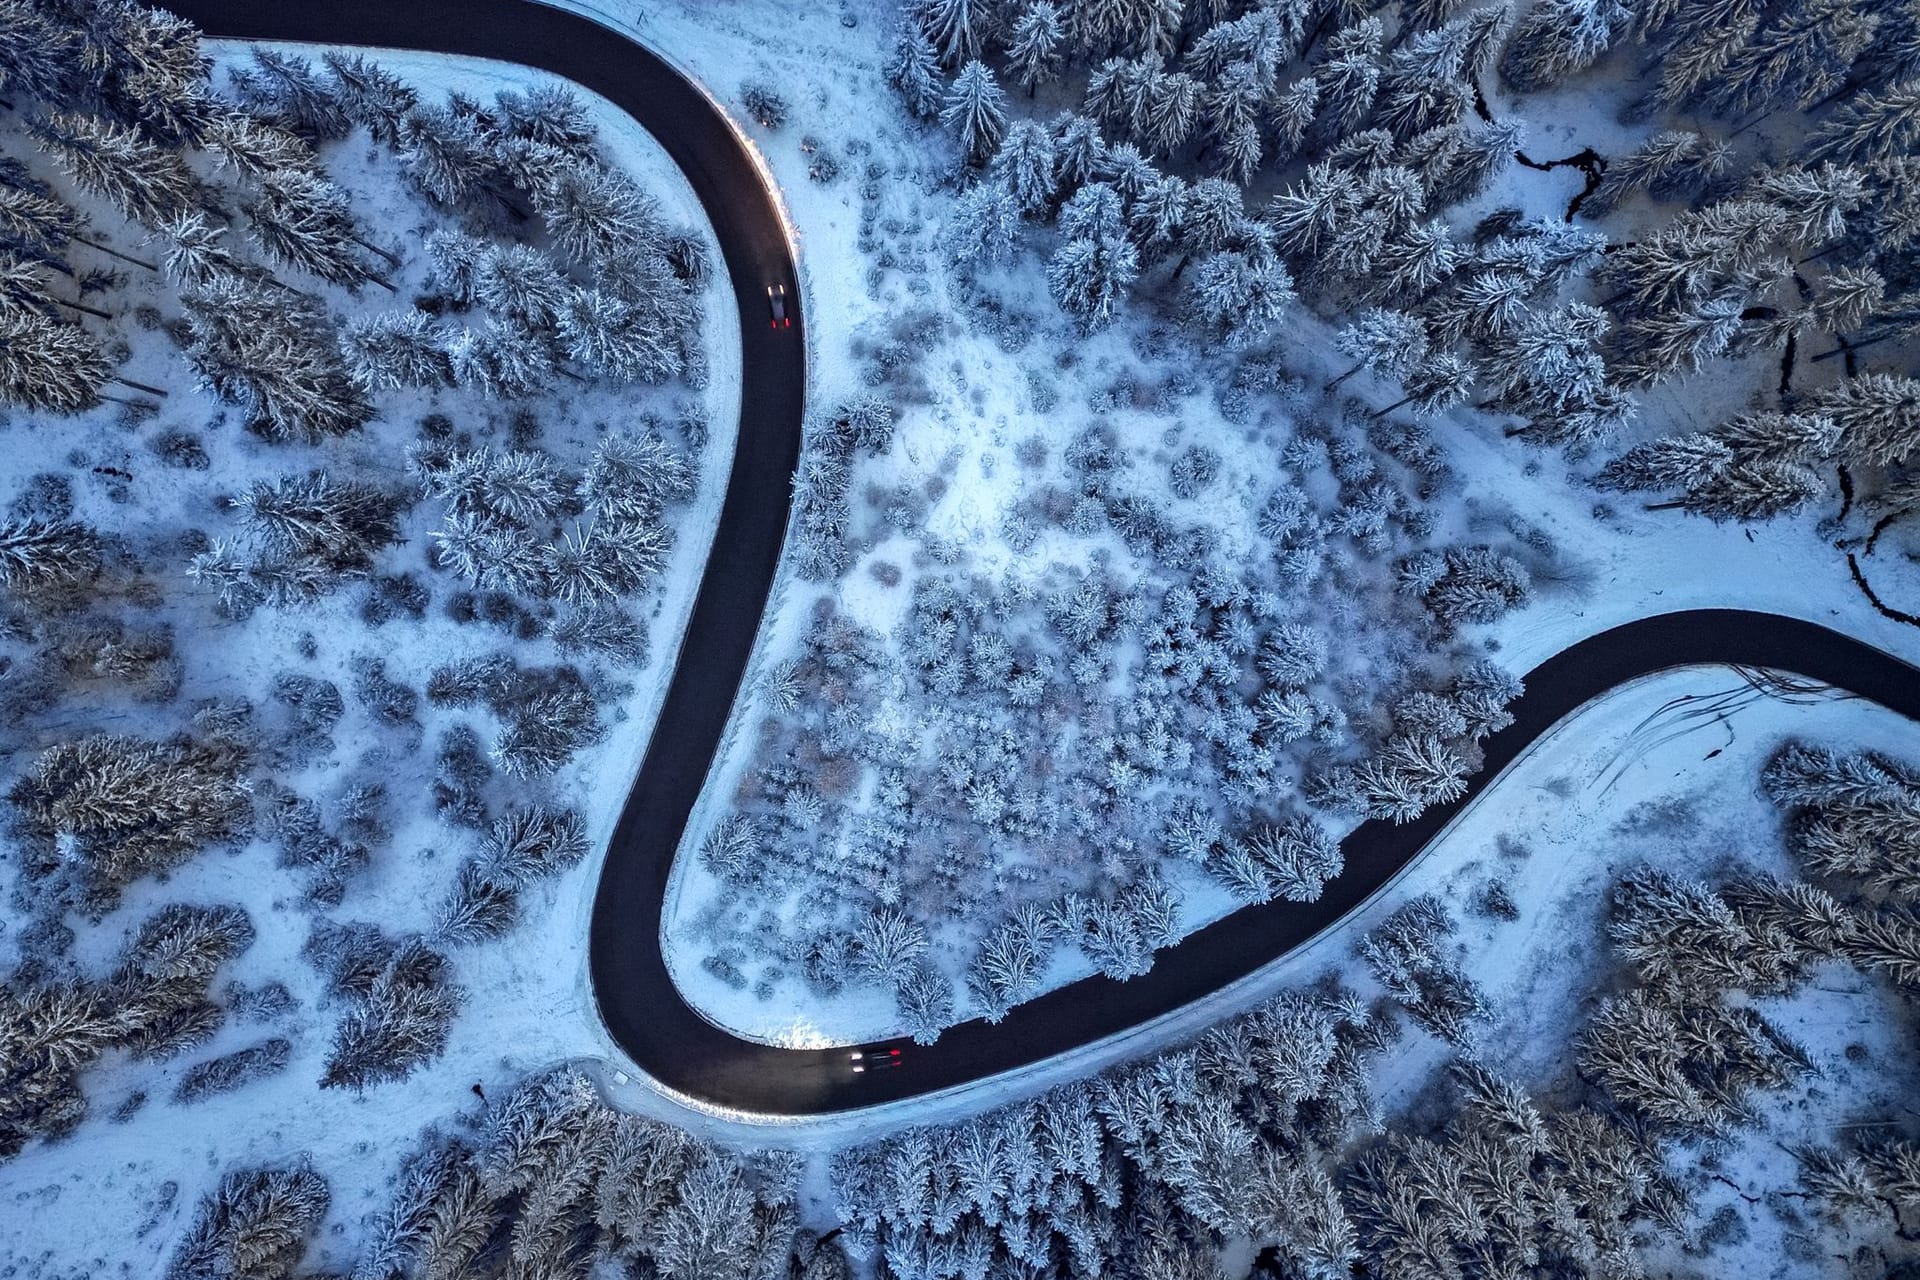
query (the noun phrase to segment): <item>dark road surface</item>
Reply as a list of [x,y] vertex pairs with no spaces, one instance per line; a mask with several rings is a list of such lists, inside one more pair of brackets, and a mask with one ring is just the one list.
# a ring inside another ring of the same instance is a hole
[[[1647,618],[1592,637],[1528,672],[1513,726],[1485,742],[1486,764],[1465,799],[1402,826],[1368,821],[1343,842],[1347,868],[1314,905],[1276,903],[1240,910],[1159,955],[1150,974],[1124,983],[1094,976],[1020,1006],[996,1027],[975,1020],[952,1029],[928,1049],[907,1043],[898,1069],[855,1075],[845,1050],[789,1050],[739,1040],[703,1019],[679,997],[659,947],[662,902],[675,850],[721,737],[752,647],[779,557],[803,418],[805,368],[795,271],[778,209],[737,136],[699,91],[647,50],[584,17],[518,0],[186,0],[167,5],[214,35],[387,46],[481,56],[528,64],[565,76],[607,97],[647,127],[684,170],[714,226],[740,306],[745,374],[738,445],[715,540],[660,719],[611,842],[592,915],[591,977],[605,1025],[640,1069],[672,1089],[717,1106],[788,1115],[841,1111],[911,1097],[1015,1069],[1163,1016],[1283,956],[1347,914],[1404,865],[1523,748],[1585,702],[1628,680],[1677,665],[1727,663],[1772,668],[1829,683],[1920,720],[1920,672],[1885,653],[1810,623],[1740,611],[1698,611]],[[769,329],[764,288],[770,282],[788,285],[797,327]]]

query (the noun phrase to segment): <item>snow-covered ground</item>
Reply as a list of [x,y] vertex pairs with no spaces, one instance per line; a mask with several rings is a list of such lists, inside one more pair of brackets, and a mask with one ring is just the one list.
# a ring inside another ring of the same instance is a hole
[[[529,890],[518,927],[504,938],[455,952],[454,979],[466,991],[446,1055],[403,1081],[358,1092],[317,1087],[338,1007],[327,1006],[320,976],[299,954],[309,918],[298,906],[301,874],[276,867],[273,849],[257,840],[232,855],[202,854],[161,882],[138,883],[100,928],[82,928],[75,955],[90,974],[109,965],[126,929],[165,902],[238,902],[250,912],[259,937],[223,974],[252,987],[280,980],[297,999],[293,1012],[269,1027],[239,1019],[203,1050],[165,1063],[133,1063],[116,1053],[83,1075],[90,1116],[67,1141],[30,1147],[0,1174],[0,1254],[7,1274],[64,1277],[156,1274],[201,1197],[228,1167],[311,1157],[333,1186],[330,1223],[310,1261],[345,1269],[356,1255],[364,1215],[384,1205],[391,1172],[423,1128],[479,1105],[469,1086],[502,1091],[529,1071],[572,1056],[617,1054],[602,1032],[587,981],[585,937],[600,860],[663,700],[718,517],[738,424],[741,367],[737,311],[724,272],[713,272],[700,303],[710,379],[696,398],[713,430],[698,458],[695,496],[670,512],[677,536],[666,568],[645,595],[628,602],[649,627],[648,657],[600,701],[606,735],[551,779],[551,794],[582,810],[592,852],[584,863]],[[242,626],[221,623],[183,580],[175,636],[187,669],[182,701],[218,694],[262,699],[303,631],[317,638],[318,660],[301,668],[347,687],[350,656],[374,651],[393,675],[418,688],[434,666],[505,643],[503,633],[446,619],[436,605],[424,619],[369,632],[357,617],[358,593],[342,592],[306,610],[263,610]],[[427,928],[472,837],[437,820],[418,768],[432,756],[382,760],[380,738],[351,711],[335,733],[345,749],[316,776],[284,779],[309,793],[327,785],[326,767],[390,777],[393,842],[350,885],[338,918],[374,921],[392,933]],[[720,248],[685,179],[650,134],[605,101],[583,92],[608,156],[660,202],[667,224],[695,230],[716,265]],[[381,50],[376,59],[433,98],[453,88],[484,98],[552,78],[513,64]],[[248,1045],[272,1033],[294,1043],[284,1072],[194,1104],[169,1100],[180,1073],[202,1057]],[[400,478],[401,459],[370,460],[366,443],[311,450],[260,445],[228,425],[214,476],[223,487],[321,462],[332,449]],[[546,443],[593,438],[595,419],[632,427],[641,413],[669,413],[688,390],[635,388],[575,405],[547,428]],[[222,519],[216,511],[178,510],[205,483],[204,472],[173,473],[136,454],[140,484],[132,511],[157,510],[148,527]],[[75,438],[17,425],[5,431],[10,470],[22,477],[59,464]],[[129,512],[82,490],[78,515],[126,530]],[[432,744],[448,714],[422,703],[423,739]],[[108,1117],[135,1090],[149,1098],[123,1122]],[[523,661],[538,661],[551,642],[515,646]],[[229,58],[246,47],[212,42],[214,57]],[[418,531],[411,546],[387,555],[425,555]]]

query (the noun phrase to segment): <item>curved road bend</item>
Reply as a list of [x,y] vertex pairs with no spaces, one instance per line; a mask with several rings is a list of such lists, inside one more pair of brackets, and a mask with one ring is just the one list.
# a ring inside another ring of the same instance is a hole
[[765,321],[765,284],[797,280],[779,213],[742,143],[703,95],[647,49],[587,18],[523,0],[171,0],[170,7],[217,36],[376,45],[488,57],[537,66],[594,89],[646,125],[684,170],[715,228],[740,305],[745,373],[739,442],[715,540],[661,716],[610,844],[591,925],[591,975],[605,1026],[641,1069],[672,1089],[719,1106],[787,1116],[841,1111],[913,1097],[1022,1067],[1163,1016],[1280,958],[1344,917],[1403,867],[1523,749],[1582,704],[1632,679],[1684,664],[1734,664],[1772,668],[1834,685],[1920,721],[1920,671],[1887,654],[1810,622],[1736,610],[1703,610],[1657,616],[1620,626],[1576,644],[1530,671],[1511,726],[1484,742],[1486,763],[1463,799],[1402,826],[1367,821],[1343,842],[1346,868],[1315,904],[1272,903],[1238,910],[1159,955],[1150,974],[1123,983],[1095,975],[1015,1008],[998,1026],[975,1020],[951,1029],[929,1049],[891,1040],[905,1055],[898,1069],[855,1075],[844,1050],[790,1050],[738,1039],[705,1020],[681,999],[660,954],[661,911],[672,860],[742,678],[780,553],[803,412],[804,353],[799,329],[774,333]]

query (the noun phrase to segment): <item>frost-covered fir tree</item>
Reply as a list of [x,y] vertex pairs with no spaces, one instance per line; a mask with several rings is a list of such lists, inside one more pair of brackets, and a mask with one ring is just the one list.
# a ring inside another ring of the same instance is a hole
[[309,1237],[319,1230],[332,1199],[325,1180],[312,1169],[263,1167],[229,1171],[199,1205],[193,1224],[169,1262],[165,1280],[217,1280],[242,1274],[260,1280],[290,1280],[305,1254]]
[[434,388],[452,385],[452,365],[446,351],[446,333],[433,316],[416,309],[358,315],[346,323],[341,334],[341,348],[349,373],[359,385],[372,392],[414,388]]
[[998,182],[988,181],[973,187],[957,201],[943,231],[943,238],[956,263],[967,265],[996,262],[1010,256],[1019,227],[1021,210],[1016,200],[1007,188]]
[[966,63],[948,90],[939,115],[942,124],[955,131],[963,152],[975,164],[984,163],[994,152],[1006,129],[1005,96],[990,68],[976,60]]
[[909,113],[917,119],[931,120],[940,114],[943,94],[937,53],[917,24],[908,22],[902,31],[886,69],[886,79],[900,95]]
[[1524,92],[1539,91],[1595,63],[1630,26],[1633,14],[1621,0],[1537,0],[1520,21],[1500,61],[1501,78],[1514,89]]
[[1335,338],[1336,350],[1357,362],[1328,385],[1330,390],[1364,369],[1392,378],[1402,378],[1426,354],[1428,339],[1425,324],[1418,316],[1403,312],[1376,308],[1363,313],[1359,318],[1341,329]]
[[328,50],[320,55],[332,82],[332,96],[342,112],[379,142],[388,146],[398,146],[404,119],[417,104],[417,94],[409,85],[377,64],[357,54]]
[[108,202],[129,219],[151,227],[192,208],[199,195],[198,184],[181,153],[161,146],[139,131],[96,115],[57,111],[30,119],[28,129],[37,146],[50,155],[81,189]]
[[1067,51],[1065,24],[1059,7],[1050,0],[1029,0],[1012,24],[1007,44],[1007,59],[1016,82],[1032,96],[1040,84],[1048,83],[1058,76]]
[[991,169],[991,178],[1004,185],[1022,214],[1032,214],[1045,208],[1053,199],[1057,190],[1055,145],[1052,134],[1041,124],[1028,120],[1016,120],[1008,129],[995,155]]
[[324,179],[299,171],[281,171],[263,176],[258,183],[258,198],[244,206],[252,237],[270,259],[287,268],[304,271],[326,281],[351,288],[370,281],[392,292],[393,287],[362,258],[360,251],[365,247],[387,258],[392,266],[398,262],[360,237],[343,191]]
[[112,376],[110,363],[94,340],[80,326],[67,324],[40,312],[7,307],[0,311],[0,399],[25,408],[62,413],[78,413],[101,403],[104,384]]
[[310,140],[318,143],[346,136],[354,123],[335,94],[335,85],[342,83],[321,78],[306,59],[257,46],[251,50],[252,64],[230,68],[229,81],[237,99],[246,110]]
[[1285,267],[1276,258],[1250,259],[1246,254],[1228,251],[1211,254],[1202,260],[1188,280],[1196,314],[1211,334],[1225,337],[1231,346],[1244,346],[1259,341],[1268,334],[1297,296]]
[[1079,318],[1083,328],[1092,332],[1111,322],[1120,298],[1139,276],[1138,251],[1124,235],[1113,234],[1100,237],[1068,240],[1058,248],[1048,264],[1047,276],[1050,289],[1058,305]]

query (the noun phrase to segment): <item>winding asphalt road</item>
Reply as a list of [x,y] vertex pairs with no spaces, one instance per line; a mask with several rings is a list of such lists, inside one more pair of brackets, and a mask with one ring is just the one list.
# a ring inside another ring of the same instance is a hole
[[[1485,742],[1486,764],[1465,798],[1402,826],[1368,821],[1344,841],[1346,868],[1314,905],[1275,903],[1239,910],[1159,955],[1150,974],[1122,983],[1096,975],[1018,1007],[998,1026],[975,1021],[953,1028],[929,1049],[894,1040],[904,1057],[898,1069],[855,1075],[845,1050],[789,1050],[741,1040],[709,1023],[681,999],[660,948],[661,911],[671,864],[741,682],[779,558],[803,419],[805,363],[794,266],[779,210],[738,136],[702,93],[651,52],[584,16],[519,0],[174,0],[168,6],[215,35],[408,48],[511,60],[563,75],[609,98],[650,130],[685,172],[713,224],[740,306],[745,373],[738,444],[715,540],[661,716],[611,842],[594,907],[589,944],[592,980],[605,1026],[641,1069],[673,1090],[714,1105],[781,1115],[819,1114],[896,1101],[1019,1068],[1173,1012],[1291,951],[1345,916],[1404,866],[1523,749],[1583,703],[1625,682],[1675,666],[1720,663],[1770,668],[1828,683],[1920,720],[1920,671],[1874,648],[1811,623],[1730,609],[1673,613],[1626,624],[1574,645],[1528,673],[1513,725]],[[764,288],[785,282],[796,305],[793,330],[768,328]]]

